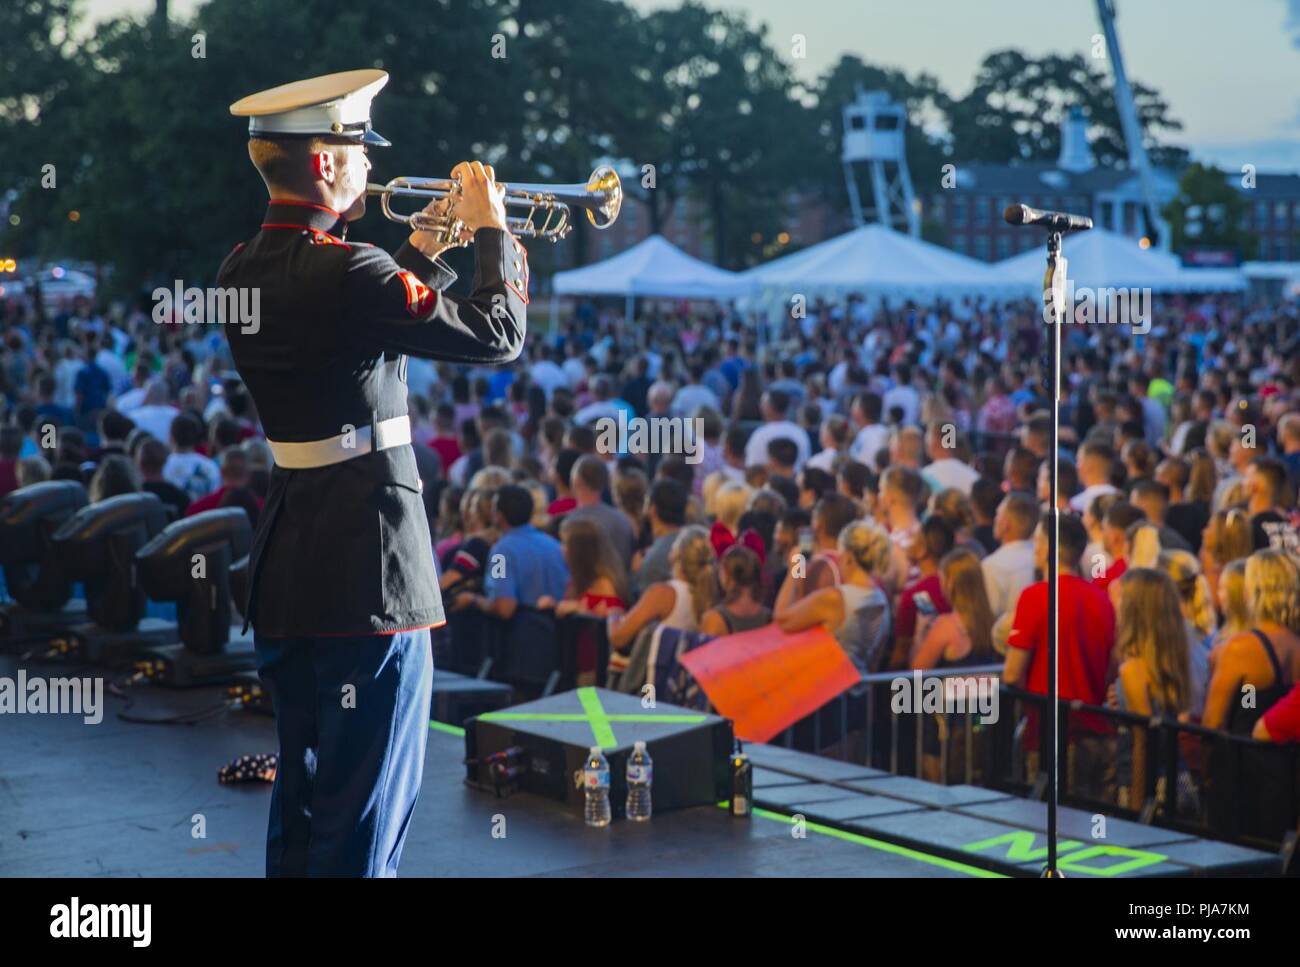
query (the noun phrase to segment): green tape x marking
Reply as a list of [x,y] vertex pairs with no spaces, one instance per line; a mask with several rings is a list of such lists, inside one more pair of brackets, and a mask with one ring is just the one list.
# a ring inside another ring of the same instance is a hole
[[626,722],[700,724],[708,719],[705,714],[610,714],[605,711],[595,688],[585,687],[576,690],[579,702],[583,710],[581,713],[523,713],[507,711],[486,713],[478,717],[484,721],[500,722],[513,721],[561,722],[588,722],[593,735],[593,744],[603,748],[614,748],[619,744],[612,724]]

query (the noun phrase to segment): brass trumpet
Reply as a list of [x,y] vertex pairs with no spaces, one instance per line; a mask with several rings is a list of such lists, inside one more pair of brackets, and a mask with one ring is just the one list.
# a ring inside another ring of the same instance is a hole
[[[572,230],[571,209],[578,208],[584,210],[591,225],[598,229],[608,228],[619,216],[622,197],[621,182],[616,172],[610,166],[599,166],[585,183],[559,185],[516,183],[505,183],[504,203],[508,207],[527,208],[527,214],[506,217],[512,235],[528,238],[546,238],[553,242],[565,237]],[[380,197],[383,214],[390,220],[409,225],[415,230],[433,232],[442,244],[465,245],[458,239],[464,224],[449,212],[443,217],[430,216],[421,210],[405,215],[392,208],[393,197],[419,198],[427,201],[457,196],[461,190],[460,179],[450,178],[442,179],[399,176],[382,185],[368,183],[367,194]],[[541,226],[533,223],[539,213],[545,213]]]

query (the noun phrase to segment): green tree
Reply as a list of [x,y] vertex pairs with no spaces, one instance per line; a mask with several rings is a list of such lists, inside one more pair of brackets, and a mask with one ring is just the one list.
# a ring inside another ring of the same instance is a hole
[[1246,255],[1254,254],[1258,244],[1256,236],[1242,227],[1248,202],[1231,183],[1227,173],[1211,165],[1194,162],[1185,169],[1179,180],[1179,192],[1161,212],[1171,227],[1173,249],[1180,250],[1192,246],[1199,247],[1232,248]]
[[[1054,54],[1035,59],[1011,49],[992,52],[983,61],[968,95],[947,101],[945,110],[948,130],[956,159],[970,161],[1005,162],[1009,160],[1052,161],[1060,154],[1060,125],[1070,106],[1079,105],[1089,118],[1091,146],[1095,160],[1103,167],[1126,163],[1127,154],[1115,102],[1112,78],[1104,67],[1095,67],[1081,54],[1065,56]],[[1159,142],[1160,133],[1182,130],[1182,123],[1171,117],[1167,103],[1154,90],[1133,81],[1135,103],[1151,161],[1157,165],[1177,166],[1186,158],[1186,151]]]

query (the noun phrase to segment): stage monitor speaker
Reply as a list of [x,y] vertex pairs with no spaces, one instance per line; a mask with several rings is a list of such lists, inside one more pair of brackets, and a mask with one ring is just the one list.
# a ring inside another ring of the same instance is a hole
[[730,797],[729,759],[734,742],[730,721],[691,709],[661,703],[646,708],[638,697],[601,689],[581,688],[478,716],[468,721],[465,733],[468,784],[502,794],[516,791],[531,792],[560,801],[581,818],[585,792],[574,783],[591,746],[601,745],[611,767],[611,808],[616,819],[624,814],[626,795],[626,763],[636,741],[645,741],[653,762],[653,808],[655,813],[693,806],[713,805]]

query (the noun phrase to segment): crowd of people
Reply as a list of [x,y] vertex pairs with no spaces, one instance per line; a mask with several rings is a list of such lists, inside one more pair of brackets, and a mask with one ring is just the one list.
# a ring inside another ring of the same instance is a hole
[[[823,627],[861,673],[1000,664],[1005,683],[1046,693],[1048,458],[1052,442],[1042,317],[1031,302],[902,304],[854,296],[766,314],[680,304],[648,304],[634,322],[590,304],[530,335],[522,358],[507,367],[480,370],[411,359],[406,370],[414,440],[451,634],[469,617],[512,618],[520,607],[607,619],[611,676],[626,674],[637,639],[663,628],[720,636],[774,624],[787,633]],[[1244,296],[1157,297],[1148,333],[1116,325],[1067,326],[1059,451],[1060,693],[1064,697],[1280,742],[1300,740],[1300,512],[1300,320],[1295,303],[1258,303]],[[220,326],[156,325],[143,308],[102,310],[84,300],[48,310],[17,299],[0,305],[0,494],[47,478],[83,480],[93,501],[140,490],[156,493],[178,516],[240,505],[256,523],[272,466],[251,399],[233,374]],[[699,445],[660,453],[608,442],[603,420],[691,421]],[[1071,719],[1081,758],[1109,724],[1082,714]]]

